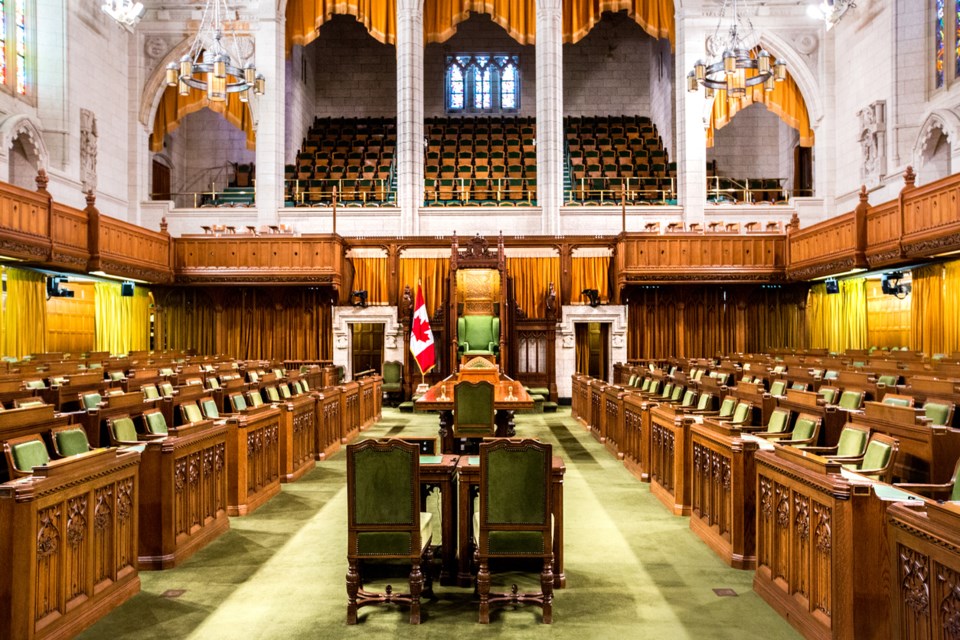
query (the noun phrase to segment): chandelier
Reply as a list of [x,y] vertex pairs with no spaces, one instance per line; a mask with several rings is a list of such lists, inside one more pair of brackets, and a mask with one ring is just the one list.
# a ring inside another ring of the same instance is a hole
[[[770,54],[762,49],[754,54],[753,47],[758,39],[749,20],[739,14],[737,0],[724,0],[716,29],[707,42],[707,52],[711,61],[698,60],[687,76],[687,91],[695,92],[701,86],[705,87],[705,97],[712,97],[715,90],[726,90],[728,98],[737,98],[746,95],[746,88],[762,84],[766,91],[773,91],[776,82],[783,81],[786,76],[786,63],[779,59],[772,63]],[[723,27],[727,9],[732,4],[732,15],[728,25]]]
[[101,10],[127,29],[132,31],[133,28],[143,16],[145,12],[145,8],[141,2],[135,2],[132,0],[107,0],[101,5]]
[[835,25],[839,22],[848,9],[852,8],[856,8],[856,4],[851,0],[823,0],[818,4],[812,4],[807,6],[807,13],[812,18],[825,21],[826,30],[830,30]]
[[236,33],[229,34],[229,53],[224,43],[223,19],[227,13],[226,0],[207,0],[197,34],[188,54],[180,59],[179,64],[172,62],[166,67],[166,82],[169,87],[178,87],[179,95],[188,95],[192,87],[206,91],[208,99],[213,102],[225,102],[229,93],[238,93],[241,102],[247,102],[251,91],[258,96],[264,93],[265,77],[257,72],[252,62],[242,68],[238,66],[242,59]]

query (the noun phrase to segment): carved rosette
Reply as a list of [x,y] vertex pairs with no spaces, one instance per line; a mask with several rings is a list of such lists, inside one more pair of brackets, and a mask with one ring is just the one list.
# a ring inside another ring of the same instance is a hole
[[39,522],[37,538],[37,557],[38,561],[56,554],[59,548],[60,540],[60,532],[56,523],[60,517],[60,511],[58,507],[51,507],[42,511],[38,514],[39,518]]
[[776,510],[776,523],[779,528],[786,528],[789,526],[790,514],[789,492],[786,488],[778,486],[776,490],[777,499]]
[[79,545],[84,541],[87,523],[86,516],[87,507],[86,496],[79,496],[69,500],[68,504],[67,535],[67,540],[71,545],[75,547]]
[[701,465],[701,456],[703,452],[703,448],[699,443],[694,443],[693,448],[693,459],[694,471],[696,475],[700,475]]
[[133,481],[130,477],[117,483],[117,513],[119,522],[123,523],[131,516],[134,487]]
[[212,474],[214,465],[214,459],[215,455],[213,449],[205,449],[203,452],[203,471],[204,475],[208,477]]
[[189,457],[188,471],[187,475],[189,484],[194,486],[198,484],[200,475],[200,465],[201,461],[199,452]]
[[930,601],[929,580],[928,582],[929,569],[927,556],[902,545],[898,545],[898,555],[900,567],[900,578],[901,596],[903,604],[911,610],[916,617],[924,617],[928,615]]
[[223,471],[225,460],[225,444],[218,444],[215,449],[215,468],[218,473]]
[[94,523],[97,530],[104,530],[109,526],[112,514],[112,506],[113,490],[111,486],[101,488],[97,491],[95,500],[96,502],[94,513]]

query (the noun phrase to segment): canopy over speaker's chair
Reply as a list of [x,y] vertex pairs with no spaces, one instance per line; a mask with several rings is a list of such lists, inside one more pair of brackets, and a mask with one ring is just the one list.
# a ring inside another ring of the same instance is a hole
[[454,388],[454,425],[453,434],[455,438],[476,438],[489,437],[495,435],[495,412],[494,408],[495,390],[493,385],[485,381],[471,382],[461,381]]
[[[429,567],[432,560],[431,535],[431,513],[420,513],[419,451],[417,445],[399,440],[368,440],[347,446],[348,531],[348,569],[346,580],[348,599],[347,624],[356,624],[358,607],[394,603],[410,605],[410,624],[420,624],[420,598],[424,588],[424,577],[420,564],[425,563],[428,569],[426,592],[430,592]],[[363,590],[360,561],[406,560],[410,562],[409,593],[396,593],[388,586],[385,594]]]
[[495,356],[499,355],[500,321],[499,317],[483,315],[460,316],[457,321],[458,331],[458,349],[460,355],[469,357],[481,355],[490,355]]
[[388,398],[392,397],[396,398],[403,399],[403,389],[402,385],[403,379],[403,366],[401,362],[395,361],[384,361],[382,369],[382,391]]
[[[532,440],[510,440],[502,439],[482,443],[480,447],[480,488],[479,511],[474,514],[473,522],[478,566],[477,589],[480,600],[479,623],[489,623],[491,606],[527,602],[542,607],[542,622],[548,624],[552,622],[553,577],[552,514],[552,487],[551,482],[552,446]],[[490,560],[502,558],[542,559],[540,578],[541,591],[533,593],[519,593],[516,587],[509,593],[491,593]]]

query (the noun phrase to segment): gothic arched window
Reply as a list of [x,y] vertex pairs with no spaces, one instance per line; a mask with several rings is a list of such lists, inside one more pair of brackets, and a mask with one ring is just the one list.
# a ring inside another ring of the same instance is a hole
[[448,113],[516,113],[520,107],[520,88],[519,55],[456,54],[447,57],[445,80],[446,108]]

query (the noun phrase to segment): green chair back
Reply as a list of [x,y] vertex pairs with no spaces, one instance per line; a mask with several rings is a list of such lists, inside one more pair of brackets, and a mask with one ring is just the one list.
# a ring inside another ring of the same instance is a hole
[[50,459],[49,452],[40,437],[36,439],[14,444],[10,447],[15,468],[19,471],[28,473],[32,471],[34,467],[45,465],[49,463]]
[[790,413],[788,410],[777,408],[772,411],[768,420],[767,429],[767,433],[783,433],[789,430],[789,423]]
[[776,380],[771,384],[770,391],[771,395],[780,396],[784,395],[786,388],[786,382],[782,380]]
[[550,472],[552,461],[552,445],[531,440],[515,441],[498,440],[480,444],[481,485],[480,490],[480,528],[489,530],[487,549],[490,555],[523,555],[540,556],[551,551],[545,545],[544,529],[548,532],[551,515],[550,494]]
[[640,389],[643,393],[649,391],[652,382],[652,378],[644,378]]
[[670,399],[672,402],[676,402],[680,400],[684,392],[684,388],[680,385],[675,385],[671,394]]
[[809,440],[814,437],[818,430],[818,422],[814,419],[804,416],[799,416],[795,423],[791,438],[792,441],[800,441]]
[[420,554],[412,535],[419,529],[419,452],[416,445],[398,440],[377,441],[367,440],[347,447],[348,523],[355,546],[348,551],[354,556],[407,557]]
[[712,399],[712,393],[705,393],[701,395],[697,404],[696,410],[701,411],[705,411],[709,409],[709,406]]
[[24,382],[24,388],[30,390],[34,390],[45,389],[46,387],[42,379],[35,379],[33,380],[28,380]]
[[260,382],[259,381],[259,376],[258,372],[254,371],[248,371],[248,376],[249,382],[254,383]]
[[278,391],[276,387],[271,385],[265,388],[268,400],[271,402],[280,402],[280,397]]
[[835,370],[828,370],[824,373],[823,380],[836,380],[839,376],[839,372]]
[[278,386],[281,397],[285,399],[291,398],[292,394],[290,388],[288,384],[285,383]]
[[492,436],[494,432],[494,408],[495,390],[493,385],[484,381],[475,383],[465,382],[458,383],[454,390],[454,437],[475,437]]
[[736,407],[731,421],[740,425],[748,420],[752,405],[744,402],[739,402]]
[[144,413],[144,420],[147,433],[158,435],[164,435],[168,434],[168,425],[162,412],[158,411],[150,411]]
[[736,399],[732,396],[726,396],[721,405],[718,416],[720,418],[730,418],[733,414],[736,404]]
[[629,378],[627,385],[627,386],[634,387],[638,376],[636,374],[632,374]]
[[206,418],[211,419],[219,419],[220,417],[216,402],[213,398],[204,398],[200,400],[202,411]]
[[219,390],[221,387],[220,383],[218,379],[214,377],[208,377],[207,380],[207,385],[208,389],[213,390]]
[[696,391],[689,389],[684,392],[683,398],[681,402],[681,407],[692,407],[697,397]]
[[174,372],[172,368],[161,368],[159,371],[159,375],[165,377],[174,375]]
[[160,398],[160,395],[156,385],[153,384],[143,385],[142,389],[145,399],[149,400],[158,399]]
[[863,454],[865,448],[868,435],[866,431],[860,429],[850,428],[843,428],[838,443],[836,455],[845,457],[858,456]]
[[195,402],[189,402],[181,405],[184,417],[187,422],[192,424],[203,420],[203,416],[200,409]]
[[664,385],[664,388],[661,394],[661,398],[666,399],[670,398],[674,387],[674,384],[671,382],[669,382]]
[[837,398],[837,389],[830,387],[821,387],[818,393],[824,400],[825,404],[833,404]]
[[403,364],[397,361],[384,361],[382,368],[382,389],[384,392],[393,393],[401,391],[402,387],[402,378]]
[[661,381],[659,380],[652,380],[648,388],[648,393],[651,395],[656,395],[660,393],[660,389]]
[[112,371],[108,373],[110,381],[120,381],[124,379],[124,373],[121,371]]
[[277,368],[272,369],[272,370],[274,374],[278,379],[282,379],[284,376],[284,372],[281,368]]
[[795,382],[791,384],[790,389],[793,390],[802,391],[806,391],[808,386],[804,383],[800,382]]
[[38,406],[45,405],[44,401],[40,398],[34,398],[30,397],[32,398],[16,399],[14,402],[16,408],[25,408]]
[[81,395],[81,402],[84,409],[97,409],[102,400],[102,396],[98,393],[94,392],[95,393],[86,393]]
[[896,386],[899,376],[895,375],[882,375],[878,377],[877,382],[878,384],[882,384],[886,386]]
[[892,448],[890,444],[872,438],[869,442],[862,462],[860,468],[869,470],[885,468],[888,464],[891,456]]
[[310,388],[306,379],[301,379],[300,381],[304,392],[309,392]]
[[295,395],[299,395],[303,393],[304,391],[301,384],[299,380],[293,382],[293,391]]
[[928,400],[923,406],[924,414],[931,421],[933,425],[946,426],[949,424],[954,407],[950,404]]
[[170,397],[174,395],[174,388],[171,382],[161,382],[160,385],[160,390],[161,394],[165,397]]
[[56,444],[55,449],[60,455],[65,457],[76,455],[90,451],[90,445],[86,433],[82,427],[76,427],[53,432],[53,438]]
[[841,395],[838,403],[841,408],[851,410],[856,410],[860,409],[862,402],[862,393],[855,391],[844,391]]
[[264,404],[263,400],[259,392],[255,391],[249,391],[247,394],[247,398],[249,406],[254,407],[258,407]]
[[240,393],[234,393],[229,395],[230,402],[234,413],[247,409],[247,404],[242,394]]
[[114,439],[119,442],[138,442],[138,437],[137,432],[133,421],[129,416],[125,416],[111,421]]
[[908,407],[912,406],[912,401],[910,398],[889,394],[885,395],[883,400],[883,404],[887,405],[904,407]]

